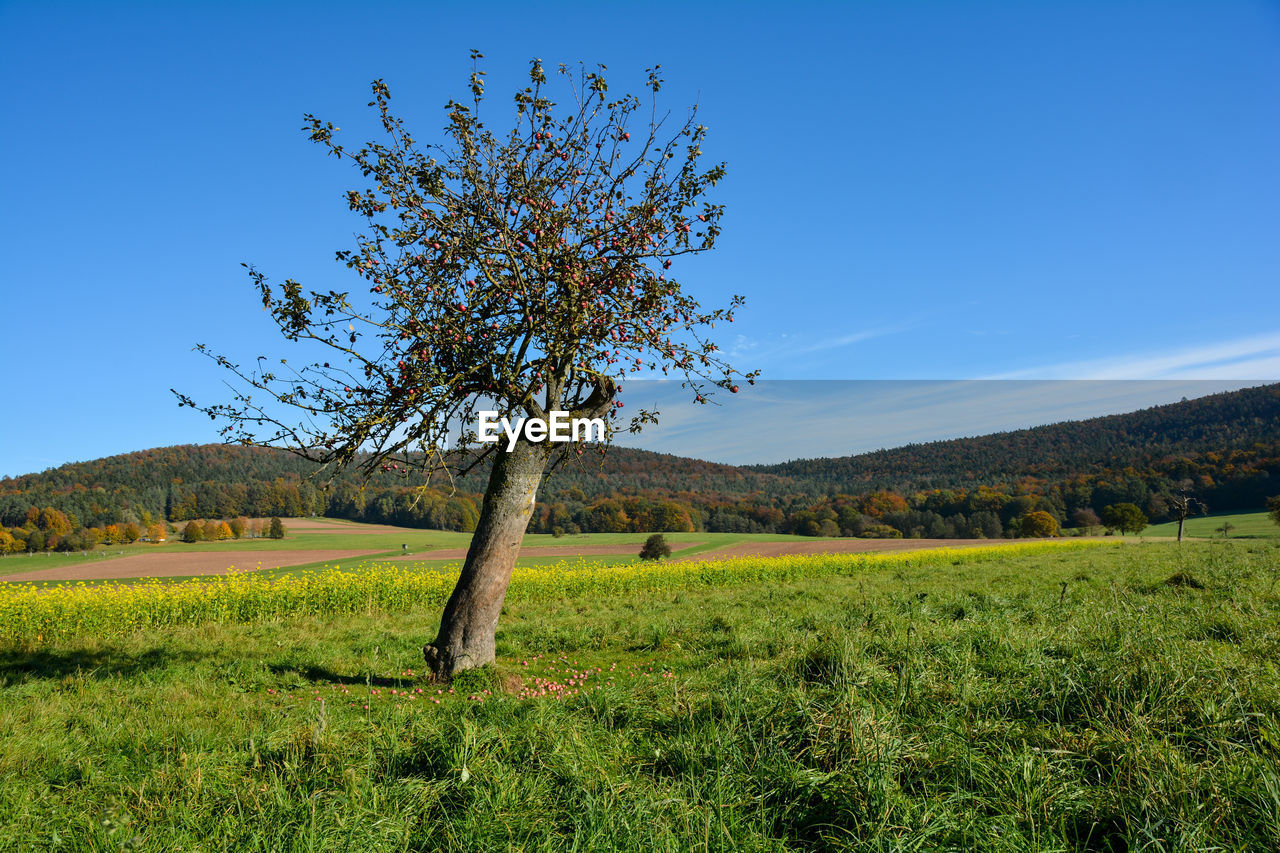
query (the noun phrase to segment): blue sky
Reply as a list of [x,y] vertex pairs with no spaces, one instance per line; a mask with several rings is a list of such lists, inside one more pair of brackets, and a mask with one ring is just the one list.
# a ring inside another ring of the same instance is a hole
[[713,405],[690,405],[678,382],[634,380],[626,384],[630,405],[660,412],[658,425],[635,435],[619,431],[617,444],[730,464],[766,464],[804,458],[843,456],[908,444],[981,435],[1103,415],[1117,414],[1259,384],[1234,380],[1118,380],[1105,379],[879,380],[765,380]]
[[[212,424],[174,405],[170,386],[207,400],[225,394],[218,371],[190,350],[199,341],[236,356],[285,352],[255,300],[241,261],[320,289],[351,285],[332,257],[359,227],[340,197],[359,177],[306,140],[299,127],[305,111],[333,121],[355,142],[372,136],[367,84],[380,76],[421,139],[443,125],[443,101],[465,92],[469,48],[483,50],[495,115],[523,78],[528,61],[606,63],[614,90],[640,90],[645,66],[664,65],[663,103],[678,113],[695,99],[710,130],[706,151],[729,166],[716,200],[728,207],[720,247],[688,268],[682,280],[709,305],[741,292],[748,301],[725,344],[744,369],[761,369],[766,379],[1210,379],[1241,384],[1280,376],[1280,7],[1274,3],[538,3],[434,4],[6,2],[0,5],[2,100],[0,241],[5,318],[0,351],[8,382],[0,420],[0,476],[151,446],[214,440]],[[759,462],[790,457],[767,436],[758,438]]]

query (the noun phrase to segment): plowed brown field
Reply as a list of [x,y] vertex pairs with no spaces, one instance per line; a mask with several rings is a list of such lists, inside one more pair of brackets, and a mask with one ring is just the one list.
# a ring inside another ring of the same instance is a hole
[[318,562],[330,562],[358,558],[378,551],[354,550],[281,550],[277,551],[249,551],[237,553],[212,551],[192,552],[187,554],[173,553],[138,554],[116,558],[7,575],[0,579],[4,581],[65,581],[152,577],[175,577],[224,574],[233,567],[244,570],[280,568]]

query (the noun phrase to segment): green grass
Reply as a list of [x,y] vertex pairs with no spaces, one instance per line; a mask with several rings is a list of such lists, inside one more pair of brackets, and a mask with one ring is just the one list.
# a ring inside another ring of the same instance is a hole
[[[499,664],[442,694],[419,676],[422,643],[434,633],[438,611],[301,619],[254,625],[206,625],[0,651],[0,850],[388,850],[1266,850],[1280,848],[1280,553],[1272,543],[1157,543],[960,562],[942,570],[902,564],[771,584],[510,603],[499,626]],[[529,698],[511,692],[518,680],[551,695]]]
[[[1229,513],[1192,517],[1188,518],[1185,524],[1184,536],[1199,538],[1222,538],[1223,534],[1217,530],[1226,522],[1233,526],[1228,532],[1229,538],[1262,539],[1271,539],[1280,538],[1280,526],[1275,523],[1266,512],[1259,511],[1251,513]],[[1177,522],[1150,526],[1142,532],[1144,537],[1177,537]]]
[[0,557],[0,579],[7,575],[44,569],[81,565],[164,548],[164,545],[154,546],[120,545],[118,546],[100,547],[88,552],[50,552],[6,554]]

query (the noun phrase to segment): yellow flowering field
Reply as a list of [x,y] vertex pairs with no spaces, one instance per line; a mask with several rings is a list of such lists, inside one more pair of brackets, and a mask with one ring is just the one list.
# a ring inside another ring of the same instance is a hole
[[[82,582],[43,587],[0,583],[0,643],[31,645],[78,636],[118,636],[141,629],[207,623],[245,623],[313,615],[396,612],[442,606],[456,581],[457,570],[442,572],[408,564],[366,562],[347,568],[336,566],[312,572],[272,577],[251,573],[235,573],[179,583],[145,580],[137,582],[91,585]],[[943,548],[908,552],[739,558],[693,562],[661,562],[611,566],[599,561],[569,560],[550,566],[515,569],[508,595],[508,600],[550,600],[565,597],[783,581],[891,567],[943,567],[1009,557],[1100,547],[1111,544],[1093,541],[1052,541],[983,547]]]

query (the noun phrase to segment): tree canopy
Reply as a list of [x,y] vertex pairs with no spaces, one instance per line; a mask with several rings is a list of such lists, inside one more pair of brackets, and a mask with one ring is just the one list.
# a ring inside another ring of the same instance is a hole
[[1105,506],[1100,515],[1102,523],[1110,530],[1119,530],[1122,534],[1128,532],[1137,534],[1148,526],[1148,518],[1139,507],[1131,503],[1121,503]]
[[[705,310],[676,277],[678,260],[714,247],[724,208],[703,197],[725,175],[724,163],[700,167],[706,128],[696,121],[696,106],[680,121],[658,111],[659,67],[647,69],[648,102],[630,94],[611,100],[603,69],[558,67],[570,104],[563,111],[548,96],[547,73],[538,59],[530,64],[529,85],[514,94],[515,126],[503,134],[490,129],[484,107],[485,77],[474,51],[469,102],[448,101],[444,143],[421,144],[391,110],[390,88],[381,80],[373,82],[371,102],[386,137],[354,149],[341,143],[335,125],[308,114],[303,127],[311,140],[355,166],[366,182],[343,197],[366,226],[353,247],[337,251],[335,258],[363,282],[358,289],[307,289],[292,278],[274,286],[263,271],[248,267],[263,304],[287,341],[314,345],[301,350],[316,358],[299,363],[262,357],[247,369],[201,345],[199,349],[239,376],[241,389],[231,402],[199,406],[183,393],[178,399],[226,422],[224,434],[243,443],[282,445],[336,470],[355,463],[365,471],[411,472],[474,459],[445,453],[475,442],[475,410],[486,400],[502,414],[544,418],[552,410],[606,414],[613,429],[623,402],[617,398],[622,379],[641,372],[680,377],[696,402],[706,402],[715,386],[736,393],[735,379],[756,376],[735,372],[705,333],[718,322],[732,322],[738,296],[725,308]],[[656,413],[640,410],[629,422],[632,430],[652,421]]]

